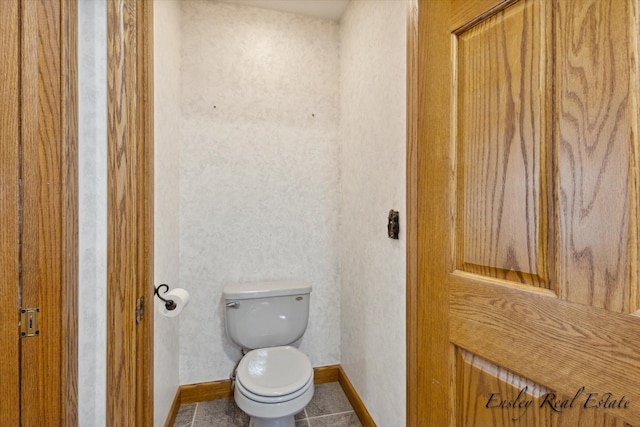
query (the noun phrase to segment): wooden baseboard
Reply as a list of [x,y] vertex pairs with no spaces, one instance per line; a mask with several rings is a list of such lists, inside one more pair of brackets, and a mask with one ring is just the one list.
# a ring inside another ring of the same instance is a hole
[[212,400],[228,398],[233,397],[232,380],[217,380],[219,381],[206,382],[188,385],[183,385],[179,387],[180,401],[181,404],[186,404]]
[[164,427],[173,427],[181,404],[181,394],[179,387],[174,398],[165,422]]
[[366,408],[364,404],[341,366],[339,366],[339,370],[338,381],[348,399],[351,404],[363,427],[377,427],[372,417]]
[[[232,383],[231,380],[220,380],[218,381],[206,382],[188,385],[183,385],[178,388],[164,427],[172,426],[176,418],[180,405],[218,399],[229,398],[233,397]],[[376,427],[376,424],[344,371],[340,365],[328,365],[330,366],[314,367],[314,384],[320,384],[334,382],[338,382],[346,395],[360,421],[364,427]]]
[[333,382],[337,382],[339,378],[340,365],[331,365],[319,367],[314,367],[314,384],[320,384]]
[[[231,380],[218,380],[220,381],[205,382],[196,384],[179,386],[180,404],[185,404],[211,400],[233,397],[232,383]],[[340,365],[331,365],[314,368],[314,383],[319,384],[338,381],[339,375]]]

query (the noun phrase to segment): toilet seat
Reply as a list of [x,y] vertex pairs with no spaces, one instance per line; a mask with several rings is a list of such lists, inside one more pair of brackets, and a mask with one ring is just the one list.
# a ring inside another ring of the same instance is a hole
[[236,386],[241,393],[254,401],[266,403],[276,403],[291,400],[305,393],[313,382],[313,370],[309,358],[296,348],[289,346],[282,346],[253,350],[246,354],[238,365],[236,376]]
[[273,397],[263,396],[253,393],[246,389],[241,382],[236,379],[236,387],[239,392],[246,397],[256,402],[269,404],[273,404],[285,402],[295,399],[300,396],[306,393],[309,389],[313,383],[313,378],[310,378],[308,382],[304,386],[298,390],[292,393],[284,395]]

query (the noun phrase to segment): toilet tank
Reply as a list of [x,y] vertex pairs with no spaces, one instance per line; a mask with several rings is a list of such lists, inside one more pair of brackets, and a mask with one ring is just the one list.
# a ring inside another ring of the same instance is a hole
[[225,317],[226,329],[229,339],[242,349],[250,350],[260,348],[288,345],[301,338],[307,327],[309,312],[309,302],[311,290],[311,284],[299,281],[277,281],[226,285],[223,290],[223,294],[225,301]]

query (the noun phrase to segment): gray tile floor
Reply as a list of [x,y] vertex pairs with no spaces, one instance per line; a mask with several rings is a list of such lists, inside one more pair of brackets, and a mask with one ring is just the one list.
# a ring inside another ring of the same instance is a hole
[[[314,395],[311,401],[303,411],[296,415],[296,427],[361,427],[361,424],[338,382],[315,385]],[[173,427],[239,427],[249,425],[249,417],[238,408],[232,398],[189,404],[181,405]]]

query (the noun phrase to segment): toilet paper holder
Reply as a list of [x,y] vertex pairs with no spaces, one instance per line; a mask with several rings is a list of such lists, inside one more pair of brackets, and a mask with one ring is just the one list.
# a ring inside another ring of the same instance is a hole
[[170,311],[175,310],[176,306],[176,303],[172,300],[168,300],[162,297],[159,292],[162,287],[166,288],[164,292],[162,293],[166,294],[169,290],[169,286],[166,284],[162,284],[157,287],[154,288],[154,293],[159,299],[165,303],[165,305],[166,309]]

